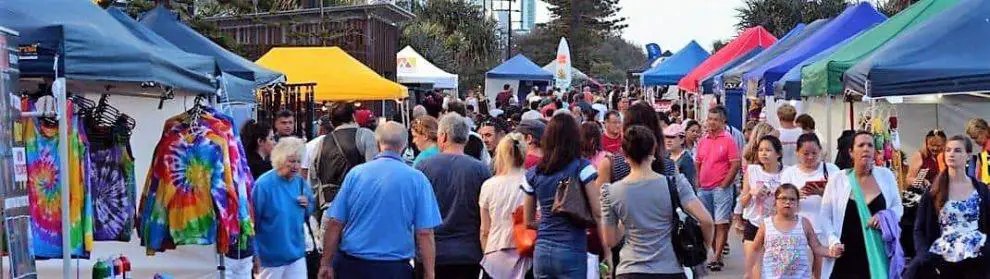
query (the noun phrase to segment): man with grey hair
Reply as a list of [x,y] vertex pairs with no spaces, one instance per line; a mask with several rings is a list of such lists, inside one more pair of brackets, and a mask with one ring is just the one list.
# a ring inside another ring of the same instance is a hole
[[[440,118],[436,141],[442,153],[420,162],[418,169],[424,173],[431,183],[444,221],[438,228],[436,234],[437,244],[436,273],[438,278],[477,278],[481,268],[482,251],[479,240],[480,216],[478,200],[483,182],[492,176],[489,169],[483,162],[465,154],[465,147],[468,142],[470,131],[464,117],[454,113],[449,113]],[[422,265],[417,262],[417,270]]]
[[327,212],[329,221],[324,233],[324,255],[321,263],[320,278],[328,278],[332,275],[336,278],[413,278],[413,270],[409,263],[410,259],[416,258],[422,268],[423,278],[434,279],[434,229],[442,223],[434,193],[426,176],[405,164],[401,158],[400,152],[405,148],[408,136],[403,125],[391,120],[379,126],[375,133],[375,138],[381,151],[373,160],[355,167],[345,176],[342,187]]

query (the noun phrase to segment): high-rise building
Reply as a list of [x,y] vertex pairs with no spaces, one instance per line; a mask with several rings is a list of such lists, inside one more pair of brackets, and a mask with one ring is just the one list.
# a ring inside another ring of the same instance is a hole
[[528,32],[532,30],[535,26],[536,16],[536,0],[521,0],[520,6],[521,18],[521,22],[519,30]]

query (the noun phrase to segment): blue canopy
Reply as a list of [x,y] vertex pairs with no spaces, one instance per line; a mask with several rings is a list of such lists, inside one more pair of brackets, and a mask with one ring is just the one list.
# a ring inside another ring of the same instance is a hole
[[807,65],[809,65],[826,58],[844,46],[857,36],[853,36],[799,63],[785,74],[781,79],[774,83],[774,94],[777,98],[781,98],[789,100],[797,100],[801,99],[801,82],[802,68]]
[[216,87],[211,72],[199,72],[176,62],[177,58],[168,56],[152,45],[135,36],[100,8],[89,1],[63,0],[5,0],[0,7],[0,26],[4,26],[19,32],[20,36],[18,40],[21,44],[35,47],[36,52],[23,53],[20,62],[21,76],[54,77],[53,66],[57,55],[59,75],[71,80],[122,82],[153,82],[194,92],[210,94],[215,93]]
[[814,34],[807,38],[776,58],[744,75],[744,81],[755,81],[758,86],[753,88],[747,88],[747,94],[755,94],[760,91],[766,94],[773,94],[773,83],[780,79],[784,74],[802,61],[823,51],[846,39],[855,35],[885,20],[886,16],[879,12],[869,2],[862,2],[848,7],[838,16]]
[[645,86],[670,85],[677,85],[678,81],[707,59],[710,55],[707,51],[702,48],[696,41],[692,41],[672,56],[663,61],[655,67],[643,72],[641,79],[641,83]]
[[[873,54],[844,73],[843,81],[847,89],[865,93],[869,97],[899,96],[942,93],[980,92],[990,90],[990,48],[986,47],[990,44],[990,24],[987,20],[987,16],[990,12],[990,1],[982,0],[963,0],[956,5],[905,32],[904,34],[890,41]],[[864,90],[867,80],[870,88]]]
[[727,63],[721,68],[715,71],[710,75],[704,79],[701,84],[702,86],[702,94],[711,94],[715,93],[715,89],[716,77],[721,81],[720,76],[725,72],[745,62],[759,54],[765,50],[761,47],[757,47],[752,49],[748,52],[744,54],[739,56]]
[[120,9],[115,7],[111,7],[107,11],[108,14],[127,29],[133,35],[139,39],[151,45],[158,53],[168,58],[177,64],[191,70],[201,73],[209,73],[214,76],[219,75],[216,60],[212,57],[194,54],[183,51],[155,33],[143,26]]
[[742,82],[742,78],[743,74],[752,69],[761,65],[774,58],[816,31],[827,23],[828,19],[819,19],[807,25],[803,24],[799,24],[793,28],[782,38],[769,48],[747,61],[723,73],[715,85],[718,92],[725,92],[727,88],[739,88]]
[[208,39],[180,21],[177,15],[165,8],[159,6],[141,16],[140,23],[186,52],[215,57],[222,73],[236,76],[244,80],[251,81],[254,85],[251,91],[225,89],[229,94],[229,101],[254,101],[253,89],[265,86],[271,83],[284,80],[284,74],[272,71],[227,50]]
[[553,75],[544,70],[522,54],[517,54],[517,55],[499,65],[486,73],[486,78],[510,79],[515,80],[553,80]]

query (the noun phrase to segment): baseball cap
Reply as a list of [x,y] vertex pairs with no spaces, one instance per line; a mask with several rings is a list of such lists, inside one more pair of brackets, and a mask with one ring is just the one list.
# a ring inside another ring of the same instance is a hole
[[538,120],[523,120],[516,127],[515,131],[525,135],[530,135],[540,140],[544,132],[546,125],[542,122]]
[[683,136],[684,134],[684,129],[682,125],[677,123],[673,123],[675,124],[668,125],[663,131],[664,135],[667,136]]

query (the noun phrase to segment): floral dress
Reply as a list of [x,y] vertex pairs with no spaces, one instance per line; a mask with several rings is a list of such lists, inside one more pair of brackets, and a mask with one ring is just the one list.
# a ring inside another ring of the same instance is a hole
[[799,218],[796,225],[789,231],[781,231],[774,225],[773,218],[767,218],[763,220],[766,232],[763,257],[762,278],[811,278],[811,256],[808,249],[809,245],[805,233],[803,221]]
[[975,190],[966,200],[948,200],[940,212],[939,223],[942,229],[942,235],[934,242],[929,251],[942,256],[948,262],[958,262],[968,259],[980,256],[980,250],[986,242],[986,235],[978,230],[979,210],[981,199]]

